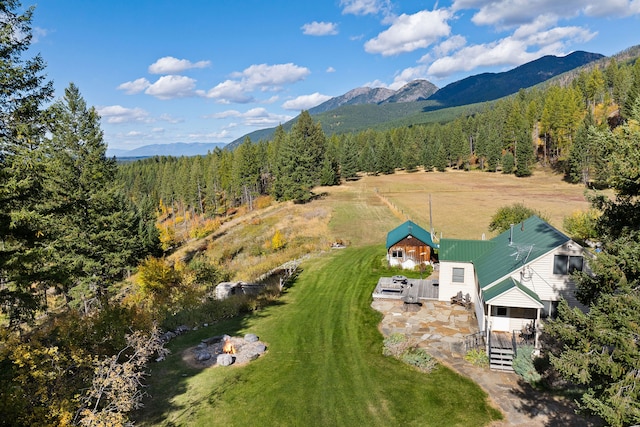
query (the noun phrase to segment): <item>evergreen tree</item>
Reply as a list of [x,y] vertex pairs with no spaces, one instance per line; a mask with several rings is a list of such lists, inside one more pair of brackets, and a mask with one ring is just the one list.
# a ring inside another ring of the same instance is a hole
[[590,261],[590,273],[586,271],[576,274],[579,301],[591,308],[586,314],[576,309],[572,310],[563,302],[559,307],[557,320],[544,327],[560,343],[550,356],[551,363],[563,377],[586,388],[580,400],[582,408],[601,416],[608,425],[616,426],[640,424],[640,328],[640,221],[640,172],[637,167],[640,162],[640,100],[634,104],[629,122],[613,132],[608,129],[597,131],[602,135],[598,142],[607,141],[609,145],[607,159],[609,174],[608,182],[616,191],[615,201],[603,196],[594,199],[595,207],[603,211],[598,223],[599,237],[603,244],[603,251]]
[[320,183],[323,162],[326,149],[326,138],[319,124],[314,124],[308,112],[303,111],[282,144],[278,153],[277,172],[274,188],[274,192],[277,198],[287,200],[305,201],[310,199],[312,188]]
[[380,173],[387,174],[391,174],[395,172],[395,168],[396,158],[390,134],[386,132],[384,133],[380,133],[376,142],[377,160],[378,165],[377,169]]
[[[72,294],[78,302],[88,303],[93,297],[106,297],[106,290],[116,280],[122,277],[126,270],[153,249],[142,245],[143,240],[149,242],[148,222],[142,219],[136,209],[116,183],[116,165],[114,160],[106,158],[106,147],[99,125],[99,117],[94,108],[88,108],[77,87],[70,83],[63,99],[56,102],[49,109],[51,138],[48,142],[47,178],[45,185],[52,220],[48,231],[53,240],[50,246],[55,251],[53,261],[58,264],[59,282],[65,295]],[[144,229],[145,237],[139,234]]]
[[15,0],[0,1],[0,240],[0,305],[3,311],[8,314],[12,325],[31,318],[44,301],[44,289],[56,273],[50,271],[47,261],[49,237],[45,233],[48,223],[47,212],[42,204],[44,198],[43,182],[46,176],[44,165],[46,158],[42,143],[44,132],[42,117],[42,106],[50,100],[53,94],[52,83],[45,80],[43,59],[38,55],[31,58],[26,57],[32,37],[31,26],[33,7],[19,13],[20,3]]
[[340,147],[340,175],[342,179],[347,180],[355,178],[359,169],[358,164],[358,147],[355,138],[350,134],[343,138]]

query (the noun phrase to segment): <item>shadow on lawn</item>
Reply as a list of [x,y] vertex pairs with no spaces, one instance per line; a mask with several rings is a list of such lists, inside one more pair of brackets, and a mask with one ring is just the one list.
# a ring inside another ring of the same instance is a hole
[[[298,275],[302,270],[298,269],[286,282],[278,299],[256,298],[261,301],[257,310],[239,315],[233,318],[218,321],[175,338],[166,346],[171,352],[164,361],[153,363],[150,368],[151,372],[147,382],[148,386],[146,390],[149,396],[144,400],[144,407],[133,415],[134,420],[138,425],[147,426],[162,424],[170,426],[177,425],[172,422],[166,422],[167,414],[181,414],[188,415],[192,408],[189,402],[182,404],[176,403],[175,398],[187,392],[189,380],[193,377],[202,373],[204,369],[216,369],[215,367],[207,368],[199,368],[188,365],[183,359],[183,353],[188,349],[197,345],[204,339],[223,334],[235,336],[248,332],[251,324],[257,319],[267,317],[268,313],[261,308],[281,306],[287,304],[281,299],[297,282]],[[209,402],[213,407],[216,401],[224,394],[225,390],[242,381],[243,376],[239,373],[235,373],[217,388],[213,389],[209,397]]]
[[519,412],[529,414],[533,417],[543,415],[546,419],[545,426],[552,427],[578,426],[583,427],[591,427],[602,426],[603,422],[600,418],[576,413],[578,408],[574,401],[569,398],[559,398],[549,393],[542,392],[533,388],[527,383],[521,380],[519,384],[520,387],[511,391],[520,403],[517,408]]

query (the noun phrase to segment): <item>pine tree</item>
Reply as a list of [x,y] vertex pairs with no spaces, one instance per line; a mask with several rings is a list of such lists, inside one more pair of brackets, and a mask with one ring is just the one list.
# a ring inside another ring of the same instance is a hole
[[315,186],[320,184],[323,162],[326,150],[326,138],[319,124],[314,124],[308,112],[303,111],[287,136],[281,144],[278,154],[276,178],[274,184],[274,193],[277,198],[285,200],[307,201],[312,197],[311,189]]
[[607,424],[615,426],[640,424],[640,334],[640,217],[640,173],[638,169],[640,162],[640,99],[634,105],[629,122],[613,132],[608,129],[599,130],[601,137],[597,142],[609,144],[606,158],[609,174],[608,182],[616,192],[616,200],[603,196],[594,198],[594,205],[602,212],[597,225],[603,251],[590,261],[590,273],[583,271],[574,277],[577,282],[577,297],[584,304],[589,306],[589,312],[585,314],[576,309],[570,310],[566,302],[560,305],[558,318],[544,327],[559,343],[550,356],[551,363],[564,378],[586,388],[580,400],[583,408],[602,417]]
[[343,138],[340,147],[340,175],[342,179],[347,180],[355,178],[359,169],[358,164],[358,149],[356,141],[351,134],[349,134]]
[[52,83],[45,80],[43,59],[38,55],[31,58],[26,57],[32,37],[31,26],[33,7],[22,13],[18,12],[21,3],[15,0],[0,1],[0,68],[2,76],[0,80],[0,284],[0,306],[9,317],[12,325],[31,318],[44,301],[44,288],[54,275],[47,266],[48,250],[48,238],[45,234],[48,218],[43,206],[43,182],[46,176],[44,165],[46,158],[41,142],[45,133],[41,117],[43,105],[49,101],[53,94]]
[[94,108],[88,108],[78,89],[73,83],[65,91],[65,96],[50,107],[49,127],[51,138],[47,143],[47,178],[45,186],[52,221],[47,232],[53,239],[50,246],[54,252],[53,263],[56,267],[58,282],[64,292],[78,303],[88,304],[94,297],[106,297],[107,288],[116,280],[123,277],[126,268],[132,266],[152,249],[143,247],[140,231],[148,227],[122,189],[116,185],[116,165],[114,160],[106,158],[106,147],[99,124],[99,117]]

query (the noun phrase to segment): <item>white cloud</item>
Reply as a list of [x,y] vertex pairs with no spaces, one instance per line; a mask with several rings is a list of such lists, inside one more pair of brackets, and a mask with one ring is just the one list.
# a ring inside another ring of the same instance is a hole
[[116,88],[119,90],[123,90],[125,93],[130,95],[139,93],[145,90],[151,85],[149,81],[145,78],[140,78],[133,81],[126,82],[121,84]]
[[243,113],[236,110],[228,110],[223,112],[211,114],[205,117],[209,118],[220,119],[237,118],[242,120],[242,125],[254,127],[267,127],[276,125],[291,120],[294,116],[284,115],[279,115],[270,113],[265,108],[259,107],[248,110]]
[[300,28],[303,30],[303,34],[308,35],[317,36],[334,35],[338,34],[337,25],[336,23],[326,22],[321,22],[313,21],[313,22],[305,24]]
[[302,80],[310,74],[310,70],[305,67],[300,67],[290,62],[285,64],[277,64],[273,65],[263,64],[252,65],[243,71],[234,73],[233,72],[232,77],[239,77],[245,83],[247,87],[253,89],[258,88],[263,91],[270,90],[278,90],[284,84],[290,84]]
[[389,0],[340,0],[340,6],[343,7],[342,14],[348,14],[361,15],[376,14],[379,12],[386,12],[390,7]]
[[447,22],[452,16],[448,10],[441,9],[432,11],[421,11],[411,15],[403,14],[396,18],[391,26],[376,37],[367,41],[364,46],[366,51],[370,53],[378,53],[386,56],[413,51],[421,48],[425,48],[434,43],[440,38],[450,35],[450,27]]
[[172,75],[160,77],[157,81],[149,86],[145,91],[146,94],[151,95],[159,99],[168,100],[166,99],[182,98],[196,95],[195,94],[195,80],[186,76]]
[[222,130],[218,132],[204,133],[191,133],[187,135],[190,140],[197,141],[207,140],[210,141],[220,139],[226,139],[231,137],[229,130]]
[[189,69],[198,68],[205,68],[210,66],[210,61],[200,61],[193,63],[191,61],[184,59],[178,59],[170,56],[166,56],[157,60],[156,62],[149,66],[148,70],[150,74],[177,74]]
[[453,51],[455,51],[463,47],[467,42],[465,37],[460,35],[455,35],[445,40],[435,47],[434,48],[434,53],[438,56],[443,56]]
[[174,124],[180,123],[184,122],[184,119],[180,118],[176,118],[166,113],[160,115],[159,119],[166,122]]
[[557,20],[575,17],[581,14],[588,16],[603,18],[608,17],[620,17],[640,14],[640,0],[612,0],[608,1],[596,0],[565,0],[561,1],[555,0],[454,0],[452,10],[478,9],[471,20],[477,25],[489,25],[501,28],[508,28],[523,24],[533,23],[542,15],[551,15]]
[[414,80],[419,79],[425,79],[428,73],[427,74],[428,67],[425,65],[421,65],[419,66],[406,68],[394,77],[393,83],[389,85],[389,89],[396,90],[400,89],[401,87]]
[[38,43],[49,34],[49,30],[39,27],[35,26],[37,27],[33,27],[32,32],[32,38],[31,43],[35,44]]
[[234,72],[231,76],[233,79],[226,80],[208,91],[204,96],[215,99],[221,103],[245,103],[252,102],[255,98],[249,94],[257,90],[264,92],[281,90],[283,85],[288,84],[292,84],[304,79],[311,72],[308,68],[298,66],[292,63],[271,65],[265,64],[252,65],[241,72]]
[[246,93],[248,89],[246,87],[242,82],[233,80],[227,80],[221,83],[220,83],[206,93],[206,97],[216,99],[221,103],[248,103],[254,101],[254,98]]
[[[490,43],[466,46],[450,55],[435,60],[428,68],[428,75],[439,77],[444,77],[460,71],[469,71],[481,67],[504,66],[517,66],[536,59],[544,55],[566,55],[567,46],[575,42],[582,42],[590,40],[596,34],[580,27],[558,27],[547,29],[544,27],[554,20],[552,20],[541,16],[540,23],[520,27],[513,35]],[[426,59],[421,62],[428,62]]]
[[328,73],[332,73],[336,72],[336,69],[334,67],[330,66],[326,69],[327,74]]
[[303,95],[298,97],[294,99],[289,100],[283,103],[282,107],[287,110],[293,110],[297,111],[306,110],[310,108],[314,107],[332,98],[331,96],[325,95],[316,92],[308,95]]
[[118,105],[114,105],[112,106],[97,107],[96,109],[99,115],[104,119],[106,119],[107,123],[116,124],[131,122],[151,122],[149,115],[146,111],[140,108],[128,108]]

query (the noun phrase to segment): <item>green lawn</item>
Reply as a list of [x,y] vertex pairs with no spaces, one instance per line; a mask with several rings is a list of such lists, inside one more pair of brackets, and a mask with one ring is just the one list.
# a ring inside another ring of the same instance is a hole
[[[377,328],[381,315],[370,308],[371,294],[380,272],[375,269],[385,252],[382,246],[368,246],[335,251],[305,262],[303,272],[277,303],[251,316],[222,323],[180,337],[169,344],[173,353],[168,360],[154,365],[148,391],[152,394],[138,420],[141,425],[238,426],[256,425],[279,426],[393,426],[481,426],[501,417],[499,412],[488,405],[486,395],[476,384],[446,368],[440,367],[430,374],[423,374],[395,360],[382,355],[382,337]],[[268,352],[259,359],[245,366],[217,367],[201,370],[187,368],[181,360],[181,351],[205,337],[220,334],[241,335],[248,332],[256,333],[268,346]]]

